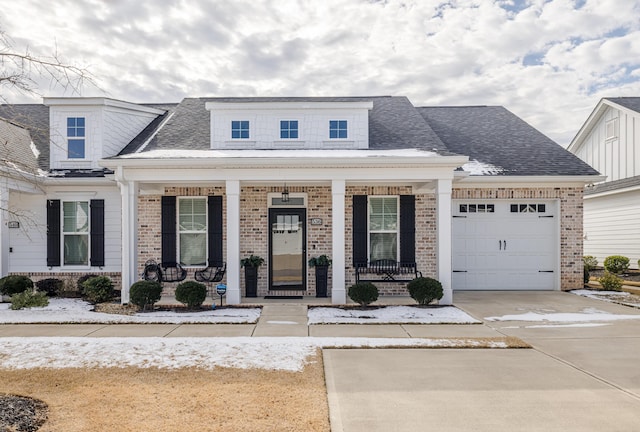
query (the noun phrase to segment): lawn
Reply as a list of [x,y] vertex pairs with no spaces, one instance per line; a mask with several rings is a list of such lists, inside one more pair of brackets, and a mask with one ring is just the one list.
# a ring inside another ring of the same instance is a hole
[[326,432],[330,431],[322,358],[319,352],[300,372],[290,372],[255,369],[218,368],[211,370],[184,368],[171,370],[154,368],[27,369],[21,370],[2,370],[0,392],[32,397],[44,401],[49,407],[48,419],[39,431],[152,431],[156,432],[184,430],[193,431],[311,431]]

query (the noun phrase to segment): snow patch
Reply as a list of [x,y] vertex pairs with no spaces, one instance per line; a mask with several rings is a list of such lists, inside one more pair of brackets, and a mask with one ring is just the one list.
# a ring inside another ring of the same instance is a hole
[[597,322],[640,319],[640,315],[633,315],[613,314],[593,308],[584,308],[582,312],[574,313],[548,313],[528,312],[520,314],[486,317],[486,321],[524,321],[535,322],[574,323]]
[[488,163],[481,162],[477,160],[473,159],[463,165],[462,169],[470,173],[470,175],[495,175],[504,172],[504,169]]
[[440,324],[444,323],[457,324],[474,324],[480,322],[462,311],[452,306],[432,308],[422,308],[406,306],[390,306],[382,308],[367,310],[316,307],[308,310],[308,323],[311,324],[351,323],[358,324],[412,323],[417,324]]
[[432,157],[439,157],[438,153],[413,149],[381,150],[329,150],[325,149],[311,150],[192,150],[175,149],[171,150],[153,150],[145,152],[124,155],[117,157],[120,159],[179,159],[183,158],[204,159],[229,158],[261,158],[266,159],[271,158],[275,159],[280,158],[332,158],[336,159],[353,158],[370,158],[393,157],[419,158]]

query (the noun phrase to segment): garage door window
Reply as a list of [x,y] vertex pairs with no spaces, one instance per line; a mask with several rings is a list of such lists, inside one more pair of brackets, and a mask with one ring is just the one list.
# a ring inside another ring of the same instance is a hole
[[386,259],[398,261],[398,231],[399,227],[398,218],[399,213],[398,206],[398,197],[369,197],[369,257],[370,261]]
[[510,209],[511,213],[546,213],[546,204],[511,204]]
[[459,209],[460,213],[495,213],[495,204],[466,204],[460,204]]

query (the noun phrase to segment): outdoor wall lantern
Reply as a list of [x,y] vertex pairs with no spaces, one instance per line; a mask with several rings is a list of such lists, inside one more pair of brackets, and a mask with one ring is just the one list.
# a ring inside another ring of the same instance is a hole
[[289,192],[285,182],[284,187],[284,188],[282,192],[281,199],[282,202],[289,202]]

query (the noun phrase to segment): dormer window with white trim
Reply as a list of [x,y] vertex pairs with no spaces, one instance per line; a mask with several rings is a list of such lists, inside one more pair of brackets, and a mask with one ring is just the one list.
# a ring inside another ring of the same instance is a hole
[[606,122],[605,127],[605,140],[609,140],[614,139],[618,137],[618,118],[614,118]]
[[329,139],[346,139],[348,136],[348,124],[347,120],[329,120]]
[[67,155],[68,159],[84,159],[86,151],[86,140],[85,117],[67,117]]
[[250,122],[247,120],[232,120],[231,123],[231,139],[249,139],[250,135]]
[[298,120],[280,120],[280,139],[298,139],[299,137]]

